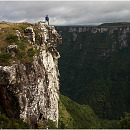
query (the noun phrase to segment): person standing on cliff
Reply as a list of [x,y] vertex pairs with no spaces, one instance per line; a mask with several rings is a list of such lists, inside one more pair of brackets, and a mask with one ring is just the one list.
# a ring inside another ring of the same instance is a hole
[[49,18],[47,14],[45,18],[45,24],[47,21],[49,26]]

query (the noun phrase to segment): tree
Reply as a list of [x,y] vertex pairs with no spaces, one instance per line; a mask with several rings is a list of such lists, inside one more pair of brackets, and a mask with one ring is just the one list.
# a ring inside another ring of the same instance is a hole
[[119,126],[123,129],[130,129],[130,113],[125,112],[125,117],[120,119],[122,120],[119,121]]

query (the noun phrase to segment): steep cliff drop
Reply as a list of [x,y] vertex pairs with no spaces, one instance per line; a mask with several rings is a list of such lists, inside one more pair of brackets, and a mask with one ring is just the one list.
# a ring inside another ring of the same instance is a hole
[[[130,58],[129,54],[130,48],[130,26],[111,26],[107,27],[97,26],[93,27],[89,26],[73,26],[69,27],[56,27],[57,31],[62,35],[63,39],[63,45],[58,47],[57,49],[62,56],[59,61],[60,74],[63,75],[60,77],[61,91],[60,89],[61,94],[65,95],[80,104],[89,104],[95,112],[100,118],[109,119],[120,119],[124,112],[130,112],[130,104],[128,99],[130,99],[129,74]],[[67,74],[71,72],[70,76]]]
[[[41,51],[39,55],[34,55],[33,57],[33,61],[30,63],[23,63],[19,62],[19,63],[14,61],[14,63],[8,66],[0,66],[0,94],[1,96],[0,101],[8,117],[23,118],[24,120],[29,122],[32,128],[35,128],[35,126],[39,120],[42,121],[46,121],[49,119],[55,122],[57,122],[56,123],[58,127],[58,111],[59,89],[59,79],[58,62],[58,58],[60,58],[60,56],[55,47],[61,44],[62,43],[62,39],[53,26],[49,26],[43,23],[38,23],[29,27],[24,30],[24,37],[26,37],[30,43],[33,49]],[[19,47],[18,45],[11,45],[7,47],[7,52],[12,54],[12,57],[14,57],[16,52]],[[40,45],[35,44],[36,40],[35,28],[33,27],[37,27],[38,32],[37,35]],[[16,32],[19,41],[22,37],[21,32],[17,29]]]

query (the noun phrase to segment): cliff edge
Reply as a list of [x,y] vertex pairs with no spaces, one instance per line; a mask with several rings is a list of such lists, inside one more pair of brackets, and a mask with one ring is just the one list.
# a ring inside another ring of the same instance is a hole
[[58,52],[55,48],[62,43],[62,39],[53,26],[49,26],[43,23],[34,24],[24,23],[16,24],[18,23],[12,24],[10,23],[2,25],[0,23],[1,45],[4,49],[0,50],[0,91],[0,96],[1,94],[0,100],[1,106],[8,117],[13,118],[21,118],[30,124],[33,129],[39,120],[43,122],[49,119],[53,121],[58,125],[58,111],[59,89],[59,78],[58,63],[58,59],[60,56]]

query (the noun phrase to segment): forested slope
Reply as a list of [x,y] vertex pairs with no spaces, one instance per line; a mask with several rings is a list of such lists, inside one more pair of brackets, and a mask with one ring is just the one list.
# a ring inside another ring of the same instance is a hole
[[60,81],[61,85],[60,90],[63,95],[67,96],[80,104],[87,104],[91,106],[96,113],[100,118],[111,119],[119,119],[123,114],[123,112],[130,112],[130,103],[129,105],[130,99],[129,74],[130,58],[129,54],[130,36],[130,27],[55,27],[62,36],[63,40],[63,44],[57,48],[61,55],[59,62],[59,67],[61,76]]

